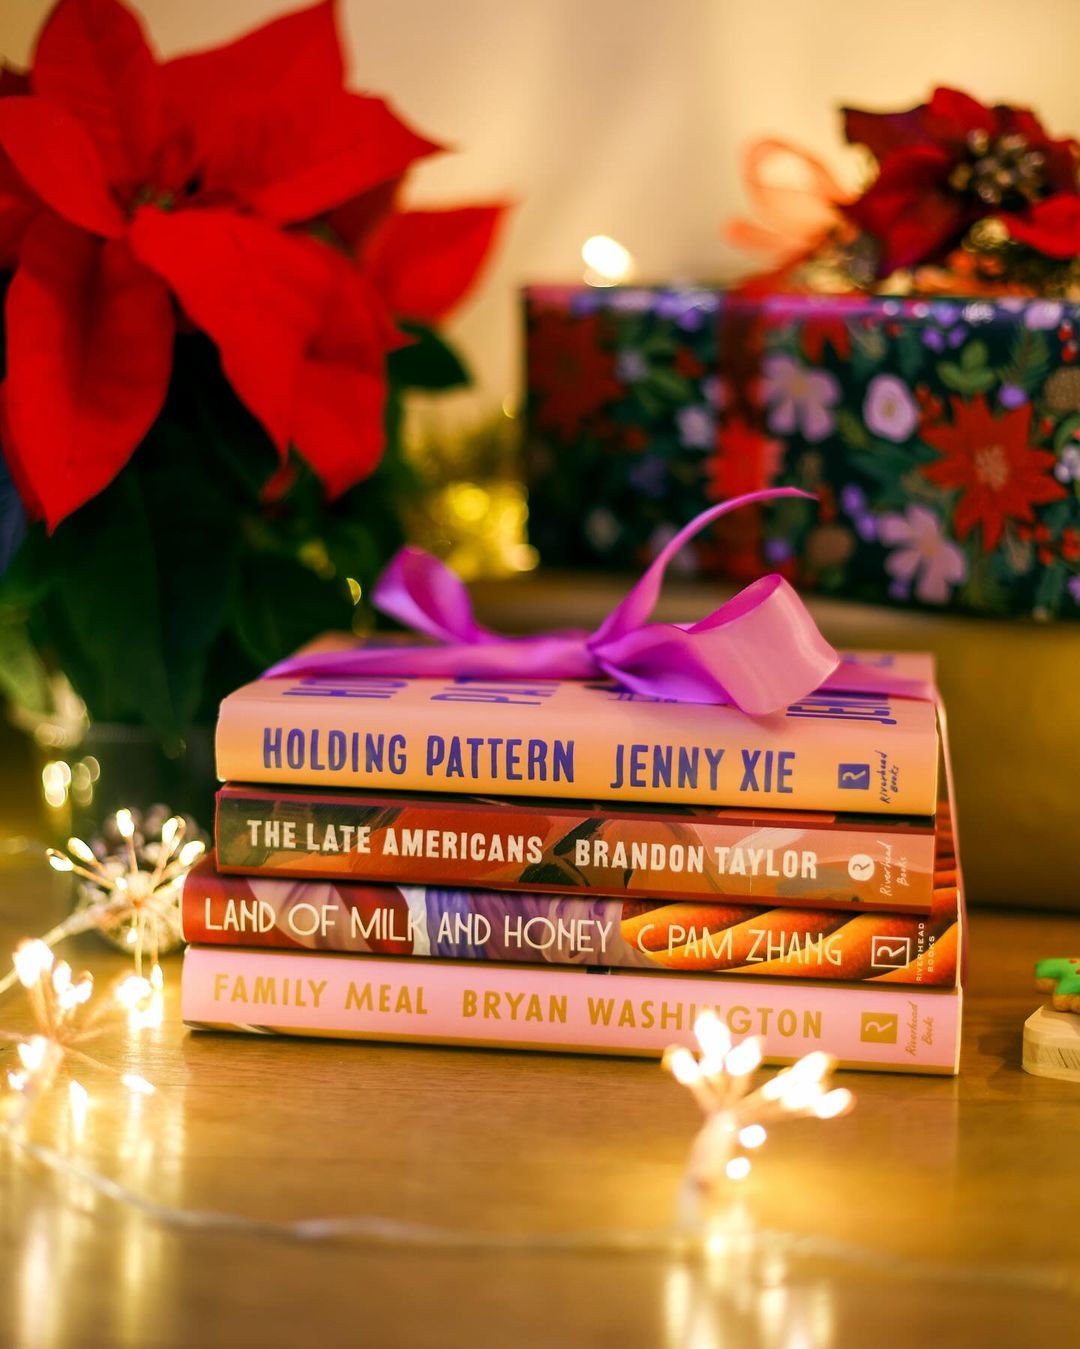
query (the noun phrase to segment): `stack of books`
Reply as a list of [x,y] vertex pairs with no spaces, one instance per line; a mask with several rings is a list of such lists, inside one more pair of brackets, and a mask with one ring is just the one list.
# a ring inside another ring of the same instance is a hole
[[[216,851],[188,876],[184,891],[183,1016],[192,1027],[381,1040],[658,1056],[670,1043],[692,1044],[696,1016],[713,1008],[735,1034],[763,1036],[766,1058],[782,1062],[819,1048],[852,1067],[954,1074],[960,1037],[963,900],[947,792],[947,753],[934,702],[872,694],[813,694],[774,717],[752,718],[734,708],[645,699],[609,682],[296,675],[259,680],[225,699],[218,718]],[[903,678],[932,682],[930,656],[866,654],[850,660],[888,665]]]

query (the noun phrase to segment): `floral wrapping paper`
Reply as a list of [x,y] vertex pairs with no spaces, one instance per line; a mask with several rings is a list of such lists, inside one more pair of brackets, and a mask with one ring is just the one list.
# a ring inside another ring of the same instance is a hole
[[803,587],[867,601],[1004,616],[1080,617],[1080,306],[1047,299],[927,299],[769,294],[753,297],[713,289],[536,287],[525,292],[528,399],[527,466],[531,536],[547,565],[641,568],[683,523],[710,502],[764,485],[795,485],[816,493],[817,501],[784,500],[755,518],[743,515],[686,549],[679,562],[686,573],[745,576],[776,569]]

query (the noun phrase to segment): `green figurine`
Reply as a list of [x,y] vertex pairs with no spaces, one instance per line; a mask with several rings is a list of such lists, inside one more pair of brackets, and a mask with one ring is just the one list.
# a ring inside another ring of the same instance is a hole
[[1049,958],[1038,961],[1035,966],[1035,974],[1038,988],[1051,992],[1052,1007],[1057,1011],[1080,1014],[1080,957],[1067,958]]

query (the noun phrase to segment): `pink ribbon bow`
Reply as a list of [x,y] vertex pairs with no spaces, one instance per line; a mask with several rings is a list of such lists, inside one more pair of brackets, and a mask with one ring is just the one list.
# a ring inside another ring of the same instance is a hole
[[407,547],[395,554],[374,589],[373,604],[405,626],[434,639],[437,645],[404,644],[300,653],[270,668],[262,677],[329,676],[388,676],[502,679],[585,679],[610,677],[634,693],[679,702],[734,705],[751,716],[774,713],[818,689],[927,698],[932,694],[920,681],[902,679],[878,669],[842,664],[792,587],[779,575],[764,575],[694,624],[651,624],[646,622],[658,599],[666,568],[673,556],[701,529],[732,510],[761,501],[812,495],[793,488],[775,488],[748,493],[703,511],[668,542],[631,590],[593,633],[572,629],[515,638],[499,634],[476,623],[465,585],[445,565],[419,548]]

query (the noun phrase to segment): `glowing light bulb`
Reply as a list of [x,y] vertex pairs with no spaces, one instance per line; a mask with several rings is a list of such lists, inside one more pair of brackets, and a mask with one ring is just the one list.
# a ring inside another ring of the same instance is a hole
[[628,279],[633,269],[633,257],[621,243],[607,235],[595,235],[587,239],[581,247],[581,256],[586,265],[585,283],[595,286],[612,286]]
[[725,1167],[725,1174],[730,1181],[741,1181],[747,1177],[751,1169],[751,1163],[749,1159],[743,1156],[738,1156],[729,1160]]

